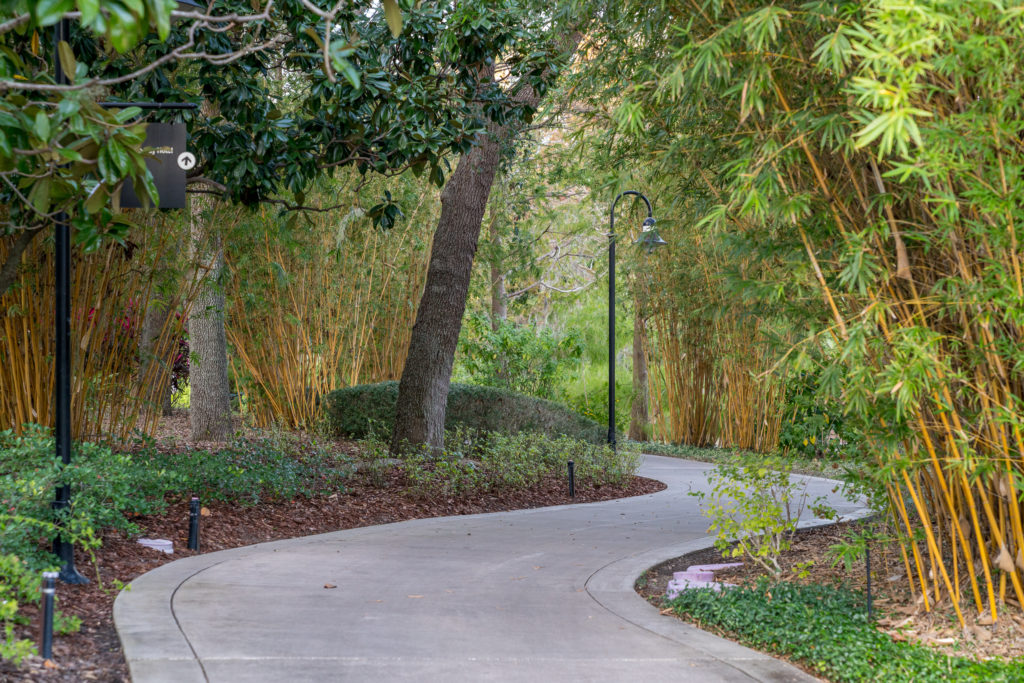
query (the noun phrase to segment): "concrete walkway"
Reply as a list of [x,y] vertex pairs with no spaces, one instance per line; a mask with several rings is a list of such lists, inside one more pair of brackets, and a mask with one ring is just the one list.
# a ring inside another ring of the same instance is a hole
[[[134,682],[363,681],[645,681],[810,681],[814,679],[787,664],[663,616],[633,592],[633,582],[647,567],[709,544],[707,524],[689,490],[705,486],[708,464],[647,455],[640,474],[667,482],[668,489],[657,494],[614,501],[469,516],[429,519],[355,529],[195,556],[168,564],[137,578],[115,603],[114,616]],[[859,506],[842,500],[829,480],[802,478],[812,498],[826,494],[843,515],[856,515]]]

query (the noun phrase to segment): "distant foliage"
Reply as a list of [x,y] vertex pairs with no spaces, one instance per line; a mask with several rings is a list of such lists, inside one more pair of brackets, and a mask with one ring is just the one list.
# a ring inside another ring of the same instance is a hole
[[509,320],[501,320],[496,329],[492,328],[490,316],[475,314],[466,318],[459,341],[458,361],[471,383],[502,388],[534,396],[553,396],[561,378],[568,370],[579,363],[583,350],[581,337],[577,331],[560,335],[549,328],[518,324]]
[[[597,444],[603,442],[606,436],[605,430],[598,424],[576,414],[559,404],[550,401],[491,387],[452,383],[448,397],[446,427],[453,428],[460,425],[477,430],[507,433],[535,432],[554,437],[563,435]],[[325,408],[328,425],[332,432],[342,435],[362,438],[373,432],[379,434],[390,434],[393,428],[398,389],[398,382],[384,382],[377,384],[356,386],[334,391],[325,398]]]
[[807,458],[820,458],[833,461],[861,457],[860,449],[863,437],[855,427],[855,420],[848,419],[842,404],[835,396],[820,396],[818,389],[819,385],[817,374],[806,372],[792,373],[785,385],[785,398],[782,427],[778,445],[785,451],[795,453]]

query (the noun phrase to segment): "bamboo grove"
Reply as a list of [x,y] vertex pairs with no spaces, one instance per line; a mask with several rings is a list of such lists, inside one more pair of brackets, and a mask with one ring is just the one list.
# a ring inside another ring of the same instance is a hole
[[[72,261],[71,323],[73,344],[72,365],[72,433],[75,439],[94,439],[109,435],[125,439],[137,428],[150,433],[161,415],[162,391],[166,391],[173,359],[196,283],[186,276],[167,283],[164,276],[178,267],[174,232],[156,216],[142,216],[131,240],[120,244],[111,242],[94,251],[77,246]],[[0,413],[4,427],[20,431],[26,423],[53,425],[54,286],[52,241],[37,239],[23,256],[19,279],[0,299],[2,334],[0,338]],[[160,301],[175,310],[159,323],[147,348],[140,349],[140,338],[148,307]],[[0,242],[0,256],[5,256],[10,238]]]
[[662,440],[701,446],[715,446],[767,453],[777,446],[784,407],[781,379],[770,372],[776,361],[775,349],[760,335],[766,319],[756,313],[725,305],[727,295],[717,275],[723,267],[721,252],[709,246],[699,231],[679,229],[680,222],[670,235],[676,248],[688,257],[683,267],[673,258],[654,258],[647,266],[647,277],[636,279],[663,294],[659,297],[645,297],[653,325],[651,348],[654,377],[652,399],[655,409],[655,432]]
[[[233,351],[230,355],[233,371],[255,425],[264,426],[275,423],[294,428],[311,428],[319,418],[319,399],[329,391],[344,386],[398,379],[401,373],[427,266],[432,231],[440,206],[437,192],[409,175],[387,183],[409,210],[400,227],[386,232],[377,227],[360,207],[304,216],[291,231],[273,210],[263,210],[243,220],[233,232],[227,260],[231,273],[227,287],[229,310],[226,332]],[[354,191],[360,176],[353,174],[331,190],[343,196]],[[312,198],[327,203],[333,198],[325,189]]]
[[[316,425],[319,397],[340,386],[398,378],[400,374],[429,255],[431,229],[439,209],[438,193],[410,174],[386,181],[411,212],[401,227],[385,232],[358,205],[359,191],[375,197],[384,181],[362,182],[354,172],[323,184],[309,200],[348,205],[338,210],[287,216],[270,209],[250,210],[225,204],[214,210],[214,228],[225,247],[228,273],[218,284],[227,296],[226,330],[234,387],[245,416],[254,424],[309,428]],[[191,263],[188,223],[185,212],[134,213],[130,241],[106,243],[95,251],[76,246],[72,264],[72,335],[73,343],[72,428],[74,439],[128,438],[137,430],[152,435],[163,412],[176,355],[188,352],[186,322],[204,272]],[[19,431],[27,422],[53,426],[53,240],[37,239],[21,260],[17,282],[0,297],[0,327],[0,413],[4,428]],[[155,310],[163,311],[144,344],[146,324]],[[0,258],[5,257],[9,239],[0,240]]]
[[[864,434],[868,484],[887,502],[898,535],[907,581],[926,608],[951,604],[963,624],[971,613],[995,620],[1006,604],[1024,605],[1024,529],[1021,492],[1024,487],[1024,350],[1020,347],[1024,308],[1020,239],[1024,161],[1024,65],[1019,47],[1024,36],[1024,2],[976,0],[745,2],[741,0],[691,0],[666,3],[661,17],[683,28],[661,35],[652,12],[639,7],[631,17],[651,48],[636,47],[651,66],[642,80],[623,87],[614,117],[620,135],[642,139],[646,164],[675,176],[677,227],[716,237],[730,256],[722,280],[735,282],[734,301],[755,304],[773,333],[801,332],[775,362],[814,375],[819,397],[836,401]],[[682,328],[676,357],[702,349],[690,362],[695,367],[718,350],[707,344],[708,328]],[[697,384],[707,380],[694,368],[683,380]]]

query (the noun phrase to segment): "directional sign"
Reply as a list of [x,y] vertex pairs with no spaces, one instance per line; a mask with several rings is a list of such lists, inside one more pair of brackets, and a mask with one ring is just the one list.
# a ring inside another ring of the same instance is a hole
[[[159,195],[158,209],[178,209],[186,207],[185,190],[186,172],[196,165],[195,155],[186,150],[187,131],[185,124],[148,123],[144,147],[148,153],[146,164],[152,175]],[[142,204],[131,183],[125,183],[121,195],[121,206],[127,208],[141,208]]]

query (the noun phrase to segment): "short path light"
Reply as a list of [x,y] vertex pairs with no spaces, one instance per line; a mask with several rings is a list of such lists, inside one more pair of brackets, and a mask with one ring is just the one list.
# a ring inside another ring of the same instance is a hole
[[641,235],[634,243],[651,252],[656,248],[668,244],[660,236],[655,228],[651,202],[641,193],[634,191],[626,191],[619,194],[612,203],[610,214],[609,249],[609,333],[608,337],[609,355],[609,384],[608,391],[609,415],[607,443],[615,449],[616,443],[615,410],[615,252],[616,242],[614,228],[615,217],[614,213],[616,204],[622,196],[630,195],[638,197],[647,205],[648,215],[643,223]]

